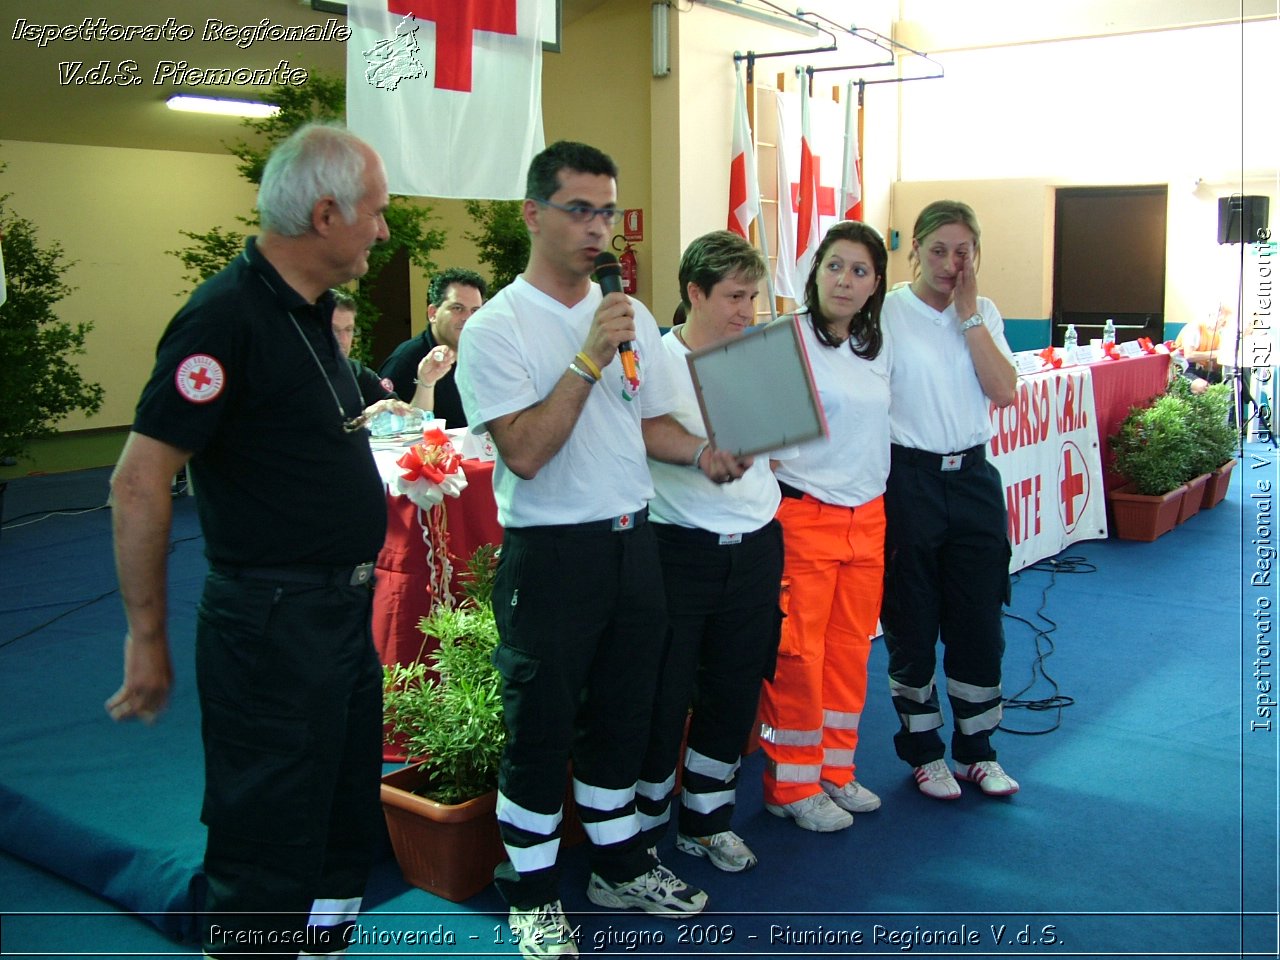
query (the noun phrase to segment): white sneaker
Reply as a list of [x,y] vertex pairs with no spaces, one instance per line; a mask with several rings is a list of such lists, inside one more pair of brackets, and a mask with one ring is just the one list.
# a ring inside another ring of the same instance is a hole
[[955,773],[960,779],[977,784],[984,794],[991,796],[1009,796],[1018,792],[1021,785],[1004,771],[999,763],[993,760],[988,760],[966,765],[957,765]]
[[756,856],[740,837],[732,831],[724,831],[703,837],[696,837],[678,833],[675,846],[677,850],[696,856],[708,858],[715,867],[725,872],[741,872],[755,866],[758,861]]
[[877,810],[881,805],[881,800],[875,793],[859,784],[856,780],[852,780],[843,787],[837,787],[829,781],[821,780],[821,786],[825,794],[830,797],[837,806],[851,813],[868,813]]
[[561,901],[557,900],[532,909],[521,910],[513,906],[509,912],[509,924],[513,937],[517,941],[522,956],[536,960],[560,957],[578,957],[579,952],[563,912]]
[[943,800],[954,800],[960,797],[961,789],[945,760],[941,758],[914,768],[914,775],[920,791],[930,797]]
[[766,810],[775,816],[793,819],[801,828],[816,832],[832,832],[844,829],[852,825],[853,821],[852,815],[838,807],[826,793],[820,792],[809,797],[784,805],[765,804]]
[[596,905],[611,909],[640,909],[652,915],[676,918],[694,916],[703,910],[708,900],[705,892],[680,880],[666,867],[659,862],[653,869],[629,882],[615,884],[605,880],[595,873],[591,874],[586,895]]

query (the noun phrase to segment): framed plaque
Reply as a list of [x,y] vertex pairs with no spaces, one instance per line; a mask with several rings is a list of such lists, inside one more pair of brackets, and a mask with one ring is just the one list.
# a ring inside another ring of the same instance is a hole
[[775,450],[827,435],[827,425],[813,379],[797,317],[785,317],[736,336],[688,353],[687,358],[707,435],[715,447],[743,456]]

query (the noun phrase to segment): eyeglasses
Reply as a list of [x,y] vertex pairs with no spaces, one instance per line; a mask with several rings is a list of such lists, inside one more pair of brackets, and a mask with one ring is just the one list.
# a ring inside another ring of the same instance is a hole
[[620,222],[624,212],[616,208],[596,208],[581,204],[562,205],[548,200],[529,197],[533,202],[565,212],[575,223],[588,223],[597,217],[601,218],[607,225],[612,226]]

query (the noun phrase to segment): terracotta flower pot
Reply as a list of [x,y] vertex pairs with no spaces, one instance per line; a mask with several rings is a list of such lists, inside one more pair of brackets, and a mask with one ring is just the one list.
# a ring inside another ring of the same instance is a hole
[[1201,508],[1210,509],[1220,503],[1225,497],[1229,489],[1231,473],[1237,462],[1234,458],[1229,460],[1210,473],[1208,482],[1206,482]]
[[[421,762],[390,773],[382,777],[381,800],[394,853],[406,882],[453,902],[461,902],[482,891],[492,880],[495,866],[507,859],[496,820],[496,790],[456,805],[438,803],[414,792],[427,786],[431,779]],[[563,849],[583,843],[587,837],[573,802],[571,777],[566,790],[561,844]]]
[[1161,496],[1147,496],[1132,492],[1130,486],[1126,485],[1108,492],[1114,522],[1112,530],[1117,538],[1150,542],[1171,530],[1177,523],[1181,500],[1187,488],[1183,485]]
[[492,881],[494,868],[506,858],[495,815],[497,792],[493,791],[456,805],[441,804],[412,792],[427,785],[429,777],[420,764],[392,772],[382,778],[381,797],[388,830],[397,861],[407,882],[453,902],[463,901],[481,891]]
[[1178,524],[1184,523],[1200,511],[1206,485],[1211,475],[1206,473],[1189,480],[1186,485],[1186,491],[1181,501],[1177,520]]

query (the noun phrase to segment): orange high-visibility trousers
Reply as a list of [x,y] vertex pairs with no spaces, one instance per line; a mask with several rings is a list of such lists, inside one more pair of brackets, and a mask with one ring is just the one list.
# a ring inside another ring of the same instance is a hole
[[764,798],[767,803],[784,805],[821,792],[820,779],[841,787],[852,780],[859,722],[866,697],[868,655],[879,615],[883,584],[885,517],[882,496],[856,508],[827,505],[807,495],[802,499],[784,498],[776,515],[783,528],[785,556],[781,605],[785,615],[774,677],[763,686],[760,711],[761,744],[768,758],[764,776]]

